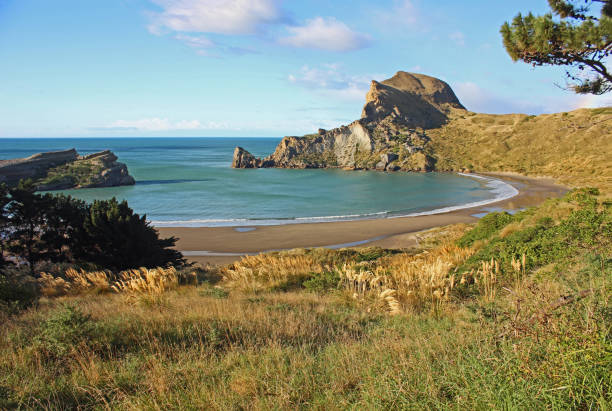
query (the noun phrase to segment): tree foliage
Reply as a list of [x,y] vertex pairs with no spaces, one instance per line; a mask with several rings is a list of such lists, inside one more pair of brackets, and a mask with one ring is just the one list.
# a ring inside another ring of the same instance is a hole
[[114,198],[107,201],[95,201],[90,208],[84,221],[83,227],[90,246],[84,250],[83,258],[88,261],[103,266],[120,270],[129,268],[165,266],[170,262],[175,263],[181,261],[182,255],[178,252],[170,248],[175,244],[176,238],[159,239],[157,231],[146,222],[146,217],[135,214],[126,201],[119,202]]
[[147,223],[146,217],[135,214],[125,201],[119,202],[114,198],[110,200],[96,201],[92,204],[65,195],[37,194],[32,182],[21,182],[18,186],[10,189],[0,185],[0,228],[1,250],[0,268],[8,263],[7,256],[18,265],[26,265],[34,276],[36,264],[42,261],[78,263],[92,263],[104,268],[118,271],[132,268],[177,265],[184,263],[181,253],[172,249],[176,241],[174,237],[166,239],[160,239],[157,231]]
[[[552,12],[541,16],[535,16],[531,13],[525,16],[519,13],[511,23],[505,22],[501,28],[503,43],[510,57],[515,61],[521,60],[534,66],[554,65],[568,67],[566,74],[569,81],[569,88],[580,94],[602,94],[612,91],[612,73],[608,70],[607,61],[612,53],[612,0],[548,0]],[[595,5],[601,5],[600,17],[596,17],[592,11]]]

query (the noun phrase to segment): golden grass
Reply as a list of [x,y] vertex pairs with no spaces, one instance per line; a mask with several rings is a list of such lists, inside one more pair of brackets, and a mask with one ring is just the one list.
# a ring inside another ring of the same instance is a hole
[[119,279],[115,282],[111,288],[117,292],[141,294],[160,294],[178,286],[178,276],[175,267],[171,267],[166,269],[162,268],[149,269],[143,268],[124,271],[119,274]]
[[159,267],[151,269],[144,268],[129,270],[121,272],[116,276],[111,271],[92,271],[78,270],[71,268],[67,270],[64,277],[55,276],[43,272],[38,280],[42,296],[55,297],[67,295],[76,295],[91,292],[103,292],[159,294],[178,286],[179,278],[177,271],[174,267],[166,268]]
[[498,115],[469,113],[467,116],[463,113],[456,114],[447,125],[439,129],[427,131],[434,154],[438,158],[437,166],[438,170],[455,170],[470,169],[476,171],[514,172],[531,176],[547,176],[571,187],[589,186],[599,188],[605,196],[612,194],[612,127],[612,107],[597,109],[582,109],[566,113],[549,114],[537,116],[528,116],[521,114]]
[[311,255],[296,255],[271,253],[273,254],[261,254],[254,256],[248,256],[244,257],[239,261],[229,266],[223,268],[221,273],[223,277],[224,282],[230,287],[253,291],[278,287],[303,277],[311,273],[321,273],[327,268],[315,260]]
[[222,270],[224,287],[246,291],[258,291],[282,288],[285,284],[295,284],[314,275],[326,272],[336,273],[340,280],[340,288],[348,292],[352,297],[370,302],[387,312],[397,314],[407,309],[419,309],[428,304],[438,304],[442,301],[447,300],[455,284],[455,268],[473,254],[473,250],[446,244],[415,255],[404,253],[387,256],[371,262],[349,262],[337,267],[332,267],[316,261],[310,254],[264,254],[256,256],[249,256]]

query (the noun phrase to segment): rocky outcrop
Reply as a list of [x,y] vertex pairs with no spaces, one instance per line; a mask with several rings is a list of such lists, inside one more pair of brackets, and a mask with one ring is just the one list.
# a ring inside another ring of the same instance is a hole
[[31,179],[36,180],[45,177],[49,169],[74,161],[78,159],[78,152],[74,149],[60,151],[39,153],[26,158],[22,158],[6,160],[0,160],[0,183],[5,183],[10,186],[15,185],[22,179]]
[[316,168],[337,167],[349,169],[373,169],[388,171],[406,170],[415,171],[431,171],[436,163],[426,151],[428,139],[424,130],[439,127],[444,124],[452,113],[465,110],[448,84],[435,78],[419,74],[413,74],[399,71],[393,78],[380,82],[373,81],[366,97],[366,103],[362,112],[362,118],[348,125],[330,130],[321,129],[315,134],[298,137],[285,137],[279,144],[274,153],[263,159],[256,158],[241,147],[236,147],[232,166],[238,168],[278,167],[283,168]]
[[401,71],[391,78],[382,82],[372,81],[371,87],[366,96],[366,103],[362,112],[362,117],[367,123],[378,122],[390,116],[397,122],[407,127],[414,128],[435,128],[444,124],[450,111],[454,109],[464,109],[456,96],[448,84],[438,79],[425,75],[408,73]]
[[135,180],[129,173],[126,165],[117,161],[117,156],[109,150],[80,157],[74,148],[69,150],[41,153],[25,158],[8,160],[0,160],[0,183],[5,183],[10,186],[16,185],[20,180],[31,179],[35,182],[37,189],[41,191],[80,188],[106,187],[135,184]]
[[256,168],[260,167],[261,160],[255,158],[252,154],[245,150],[241,147],[236,147],[234,153],[232,164],[232,168]]

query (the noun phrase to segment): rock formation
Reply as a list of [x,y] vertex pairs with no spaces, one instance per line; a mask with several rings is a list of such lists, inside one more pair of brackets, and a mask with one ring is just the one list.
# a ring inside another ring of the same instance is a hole
[[34,181],[39,191],[77,188],[105,187],[136,184],[134,178],[130,176],[126,165],[117,161],[117,156],[109,150],[80,157],[75,149],[61,151],[39,153],[26,158],[6,160],[0,160],[0,183],[5,183],[10,186],[14,186],[21,180],[30,179]]
[[445,124],[451,113],[465,110],[448,84],[435,78],[419,74],[413,74],[400,71],[393,78],[380,82],[373,81],[370,89],[366,96],[366,103],[362,112],[362,118],[348,125],[330,130],[319,129],[318,133],[301,137],[285,137],[279,144],[274,153],[263,159],[256,158],[239,146],[235,151],[232,166],[236,168],[278,167],[283,168],[315,168],[338,167],[352,169],[361,169],[427,171],[432,170],[436,161],[425,151],[428,139],[423,130],[439,127]]

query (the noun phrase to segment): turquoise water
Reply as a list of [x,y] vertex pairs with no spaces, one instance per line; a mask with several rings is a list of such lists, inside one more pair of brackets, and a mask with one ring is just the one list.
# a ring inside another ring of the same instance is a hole
[[75,190],[69,190],[64,193],[89,201],[114,197],[127,200],[136,212],[144,214],[157,226],[242,226],[392,217],[429,213],[488,203],[496,199],[510,197],[516,193],[513,188],[499,181],[442,173],[385,173],[369,171],[258,169],[234,169],[230,168],[234,147],[240,145],[259,157],[270,154],[281,139],[275,138],[108,138],[42,139],[0,139],[0,159],[23,157],[39,152],[75,148],[82,155],[111,148],[118,156],[120,161],[125,162],[138,183],[134,186]]

